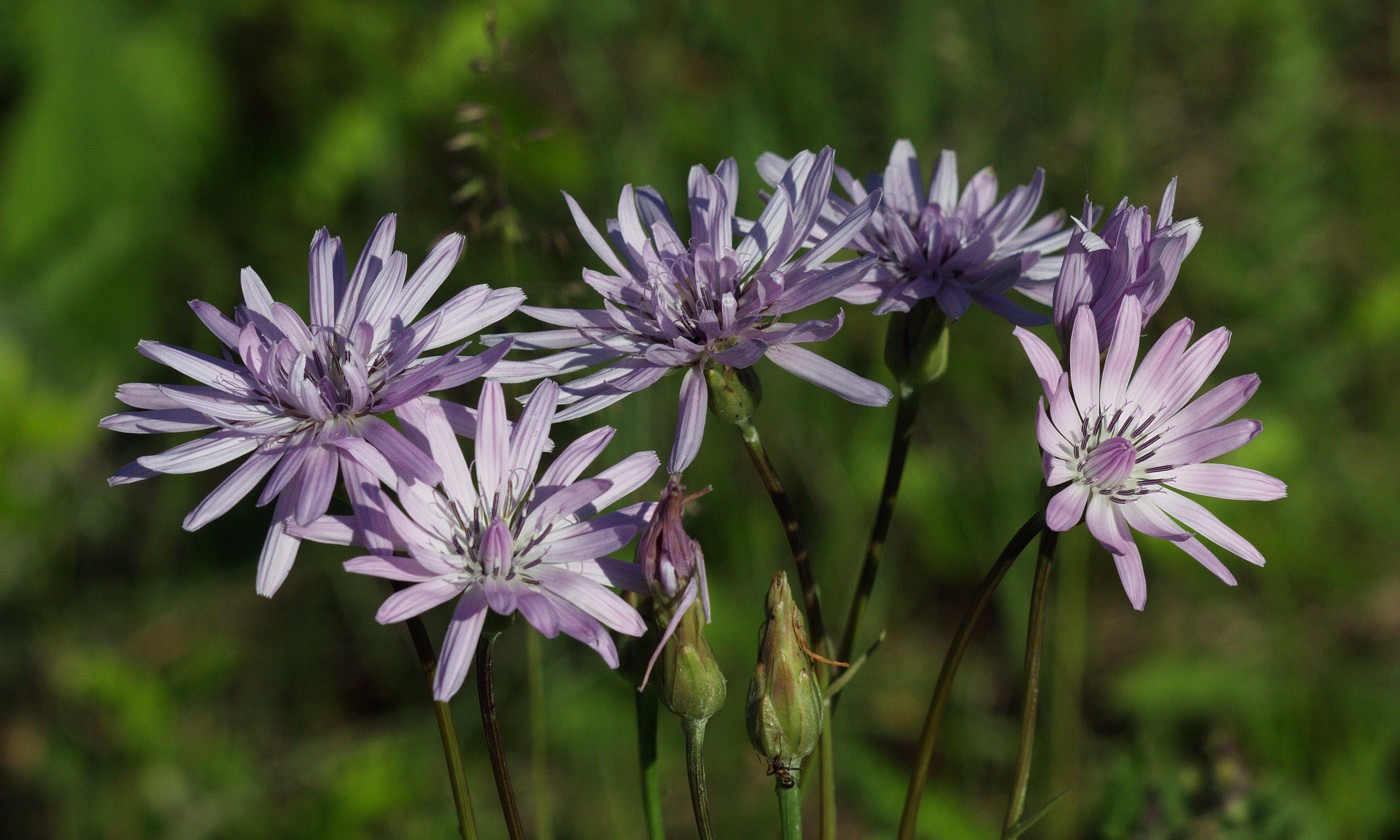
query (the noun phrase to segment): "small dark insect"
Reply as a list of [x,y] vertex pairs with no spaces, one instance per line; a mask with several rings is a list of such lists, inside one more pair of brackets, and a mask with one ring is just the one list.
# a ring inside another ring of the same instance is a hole
[[796,780],[792,774],[792,769],[783,760],[781,756],[775,756],[771,762],[766,775],[776,775],[778,784],[785,789],[790,789],[796,785]]

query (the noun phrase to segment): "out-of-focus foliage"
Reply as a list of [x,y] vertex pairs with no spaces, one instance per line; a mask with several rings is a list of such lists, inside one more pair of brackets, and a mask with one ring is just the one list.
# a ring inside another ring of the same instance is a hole
[[[445,230],[465,230],[472,242],[451,283],[521,284],[537,303],[584,302],[583,253],[558,190],[602,216],[624,183],[651,183],[677,200],[689,165],[735,155],[750,187],[756,155],[830,144],[856,173],[881,166],[894,139],[909,136],[927,159],[943,146],[1020,182],[1039,164],[1048,170],[1047,204],[1077,211],[1084,197],[1152,204],[1171,175],[1181,175],[1178,215],[1199,215],[1206,230],[1159,322],[1186,316],[1236,331],[1220,376],[1259,370],[1265,384],[1249,409],[1267,431],[1235,459],[1288,481],[1287,501],[1218,506],[1271,560],[1230,591],[1167,545],[1148,548],[1148,610],[1129,610],[1106,558],[1081,534],[1065,539],[1052,604],[1051,655],[1032,802],[1070,791],[1036,836],[1116,838],[1351,838],[1400,834],[1400,533],[1400,236],[1400,12],[1382,0],[1123,3],[1112,0],[847,4],[803,1],[645,4],[524,0],[503,5],[493,34],[485,3],[13,0],[0,3],[0,790],[2,837],[447,837],[455,829],[426,692],[401,629],[376,626],[377,582],[341,574],[336,551],[310,548],[274,602],[253,596],[253,564],[267,513],[247,504],[195,535],[179,531],[179,519],[216,480],[203,474],[108,490],[105,475],[160,442],[98,432],[115,384],[164,376],[131,349],[141,337],[215,350],[184,302],[196,297],[230,308],[240,266],[254,265],[281,299],[305,305],[307,242],[325,224],[358,248],[379,214],[399,211],[401,248],[419,255]],[[844,836],[890,836],[936,663],[982,570],[1037,499],[1038,461],[1030,421],[1038,386],[1003,322],[975,311],[954,328],[950,371],[927,398],[869,629],[890,637],[850,688],[836,724]],[[526,812],[547,811],[556,837],[639,837],[630,688],[578,645],[545,642],[544,742],[533,753],[521,626],[500,643],[504,721]],[[806,516],[831,615],[844,609],[879,484],[892,412],[858,408],[785,376],[769,376],[758,421]],[[923,816],[928,837],[990,837],[1007,795],[1029,567],[1014,570],[961,675]],[[716,619],[708,634],[733,685],[750,671],[768,577],[787,562],[781,534],[732,434],[716,423],[686,483],[715,485],[689,522],[708,556]],[[720,837],[761,836],[773,820],[771,780],[747,746],[740,703],[711,721],[708,754]],[[676,393],[670,380],[601,416],[621,429],[617,450],[669,447]],[[456,703],[483,831],[500,833],[470,691]],[[830,352],[876,377],[883,324],[853,308]],[[691,831],[678,733],[662,722],[667,817],[679,837]]]

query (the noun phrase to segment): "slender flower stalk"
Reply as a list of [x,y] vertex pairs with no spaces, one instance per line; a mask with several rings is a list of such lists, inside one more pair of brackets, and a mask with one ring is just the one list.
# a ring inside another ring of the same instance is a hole
[[785,323],[784,317],[829,298],[858,282],[875,260],[866,257],[834,265],[825,265],[866,223],[881,198],[878,190],[870,194],[818,240],[809,242],[830,188],[834,154],[829,148],[815,155],[802,152],[781,172],[774,198],[734,245],[738,171],[732,158],[721,163],[712,174],[702,166],[692,168],[689,181],[690,239],[681,236],[665,200],[651,188],[623,188],[616,220],[610,221],[611,246],[571,197],[565,196],[584,239],[612,273],[584,270],[584,281],[606,298],[604,309],[552,309],[527,307],[521,311],[558,329],[515,335],[516,348],[561,351],[537,360],[559,375],[604,366],[565,385],[559,421],[584,416],[654,384],[670,371],[683,370],[676,436],[667,471],[682,472],[698,454],[706,419],[706,370],[715,365],[747,369],[764,357],[793,374],[859,405],[881,406],[892,396],[884,386],[859,376],[798,345],[827,340],[839,330],[845,317]]
[[687,775],[698,834],[701,840],[714,840],[714,833],[711,822],[707,784],[703,756],[703,751],[707,721],[684,719],[682,725],[685,742]]
[[[434,700],[434,712],[442,743],[459,826],[459,833],[463,840],[477,840],[478,836],[468,783],[463,763],[453,715],[449,703]],[[419,616],[406,621],[412,642],[430,689],[434,682],[437,663],[437,658],[425,626]]]
[[[190,308],[224,346],[223,358],[151,341],[140,342],[138,352],[201,383],[197,385],[124,384],[117,391],[117,399],[138,410],[107,416],[100,425],[119,432],[143,434],[216,430],[125,466],[108,480],[111,485],[131,483],[163,473],[191,473],[245,460],[184,519],[183,528],[193,531],[222,515],[267,477],[258,505],[277,501],[259,561],[256,591],[269,597],[280,587],[295,560],[300,540],[286,525],[305,526],[327,512],[339,475],[356,510],[373,503],[369,497],[380,482],[391,485],[402,475],[430,484],[442,479],[439,467],[380,416],[413,405],[430,392],[460,385],[491,371],[524,375],[537,367],[501,361],[505,347],[495,347],[476,357],[460,356],[466,337],[512,313],[525,299],[520,290],[470,286],[424,317],[418,316],[461,256],[465,240],[455,233],[437,244],[417,271],[407,276],[407,256],[394,250],[395,216],[383,217],[351,273],[341,243],[323,228],[313,238],[310,250],[310,322],[274,299],[252,268],[242,270],[243,303],[229,318],[205,301],[191,301]],[[476,420],[469,410],[452,405],[447,412],[459,434],[473,434]],[[458,346],[434,358],[423,354],[450,345]]]
[[959,624],[942,664],[922,730],[899,827],[898,840],[914,840],[922,797],[941,722],[950,694],[953,680],[971,639],[972,634],[1005,575],[1032,539],[1045,528],[1044,510],[1040,510],[1024,523],[1003,550],[986,575],[976,598]]
[[1136,610],[1145,606],[1146,584],[1142,562],[1132,531],[1171,541],[1229,585],[1236,584],[1233,575],[1195,535],[1203,536],[1249,562],[1263,566],[1264,556],[1249,542],[1181,491],[1226,499],[1272,500],[1286,496],[1286,486],[1276,478],[1245,467],[1205,463],[1246,444],[1263,428],[1260,422],[1246,419],[1224,422],[1248,401],[1260,383],[1254,374],[1229,379],[1195,400],[1190,400],[1218,364],[1229,342],[1229,332],[1221,327],[1187,347],[1194,326],[1186,318],[1167,329],[1135,369],[1143,311],[1135,296],[1122,301],[1106,356],[1100,364],[1099,326],[1090,306],[1079,307],[1070,339],[1068,373],[1045,342],[1023,329],[1016,330],[1046,394],[1037,409],[1037,429],[1047,487],[1058,488],[1045,513],[1049,529],[1063,532],[1084,521],[1095,538],[1112,555],[1127,596]]
[[1029,783],[1039,700],[1040,677],[1046,610],[1049,591],[1049,582],[1058,534],[1054,530],[1046,529],[1041,532],[1028,621],[1021,723],[1012,792],[1003,828],[1004,837],[1016,830],[1023,816]]
[[657,737],[659,718],[659,702],[654,691],[640,691],[635,695],[639,767],[639,778],[648,840],[664,840],[665,836],[660,787],[660,777],[658,765]]
[[504,820],[511,840],[522,840],[524,832],[510,777],[508,763],[496,709],[493,675],[493,659],[494,645],[500,633],[488,630],[481,635],[477,647],[476,667],[479,705],[487,747]]
[[792,777],[793,784],[784,785],[781,781],[775,785],[779,808],[781,836],[782,840],[802,840],[802,792],[798,784],[798,771],[788,771]]

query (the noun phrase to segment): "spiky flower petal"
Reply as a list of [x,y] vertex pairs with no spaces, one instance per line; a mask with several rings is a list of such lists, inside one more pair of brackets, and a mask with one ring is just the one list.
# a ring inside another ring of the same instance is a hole
[[[871,273],[837,296],[850,303],[876,303],[875,314],[910,311],[919,300],[934,299],[950,321],[960,318],[974,302],[1020,325],[1045,323],[1043,318],[1005,297],[1013,288],[1041,303],[1050,303],[1051,286],[1060,268],[1060,259],[1051,255],[1069,242],[1062,211],[1050,214],[1027,226],[1043,192],[1044,172],[1038,168],[1029,184],[1015,187],[998,201],[997,178],[990,167],[980,170],[959,193],[956,154],[945,149],[926,189],[912,142],[901,139],[894,144],[886,171],[861,183],[839,167],[835,175],[850,199],[831,195],[815,228],[820,236],[833,227],[874,189],[884,190],[883,203],[847,247],[878,259]],[[785,161],[770,152],[759,160],[759,171],[773,184]]]
[[816,155],[804,151],[782,171],[774,197],[736,246],[734,242],[738,173],[732,158],[721,163],[712,174],[702,166],[692,168],[689,181],[690,239],[683,239],[664,199],[652,188],[623,188],[617,218],[608,223],[611,246],[571,197],[565,196],[585,240],[612,273],[584,270],[584,280],[605,298],[604,309],[556,309],[524,307],[522,312],[561,329],[515,335],[517,348],[563,351],[539,360],[561,375],[601,365],[600,369],[565,385],[560,420],[585,416],[647,387],[672,370],[684,370],[676,437],[667,467],[671,473],[684,470],[698,453],[706,420],[706,366],[750,367],[765,357],[793,374],[861,405],[884,405],[891,397],[890,391],[798,345],[827,340],[840,329],[844,317],[788,323],[782,317],[838,294],[858,281],[874,260],[862,259],[833,266],[826,261],[866,224],[880,198],[877,190],[837,221],[801,257],[796,254],[809,241],[825,205],[835,154],[828,148]]
[[1205,463],[1244,445],[1263,428],[1256,420],[1225,421],[1246,403],[1260,384],[1256,374],[1232,378],[1191,402],[1222,357],[1230,338],[1227,330],[1218,328],[1188,347],[1193,327],[1190,320],[1179,321],[1163,334],[1135,370],[1143,313],[1136,296],[1123,297],[1109,346],[1100,366],[1099,329],[1089,305],[1078,308],[1070,337],[1069,370],[1065,372],[1053,351],[1039,338],[1020,327],[1016,330],[1046,393],[1037,410],[1037,428],[1047,486],[1062,487],[1049,503],[1045,519],[1052,530],[1065,531],[1085,520],[1093,536],[1113,555],[1123,587],[1136,610],[1145,605],[1146,583],[1139,551],[1131,531],[1171,541],[1227,583],[1234,585],[1234,576],[1198,538],[1198,534],[1253,564],[1265,563],[1260,551],[1183,492],[1229,499],[1273,500],[1287,495],[1284,482],[1250,468]]
[[[406,255],[394,250],[395,215],[382,218],[351,273],[341,243],[323,228],[314,235],[310,249],[310,323],[273,297],[252,268],[242,270],[243,305],[236,306],[231,319],[205,301],[190,302],[195,314],[225,347],[221,358],[148,340],[137,345],[140,353],[201,383],[197,385],[125,384],[116,392],[119,400],[138,410],[107,416],[100,425],[115,431],[144,434],[215,429],[212,433],[122,467],[108,482],[113,485],[134,482],[162,473],[198,473],[244,457],[243,462],[183,520],[185,529],[194,530],[222,515],[267,477],[258,505],[277,502],[259,562],[256,591],[270,597],[280,586],[293,564],[300,540],[283,527],[288,521],[305,525],[325,513],[340,475],[354,506],[365,503],[365,487],[406,475],[431,484],[442,476],[438,466],[379,415],[398,410],[429,393],[473,380],[499,364],[506,347],[493,347],[475,358],[460,355],[467,337],[513,312],[525,299],[520,290],[470,286],[427,315],[418,317],[461,256],[465,240],[455,233],[438,242],[419,269],[408,277]],[[465,408],[448,408],[460,433],[471,434],[476,420]],[[459,346],[436,357],[423,354],[458,342]]]
[[579,478],[611,439],[614,430],[604,427],[574,441],[536,478],[558,396],[558,387],[548,379],[537,387],[515,426],[507,424],[503,392],[496,382],[486,382],[481,396],[474,462],[469,468],[441,402],[420,400],[399,413],[407,436],[441,467],[441,481],[424,482],[408,476],[399,481],[397,495],[402,508],[381,495],[367,517],[323,517],[296,532],[316,541],[367,546],[375,553],[345,562],[347,571],[411,583],[387,599],[376,614],[381,624],[402,621],[455,598],[457,602],[442,649],[434,685],[434,698],[446,701],[458,691],[470,667],[487,611],[507,616],[517,612],[548,638],[563,632],[596,650],[612,668],[618,666],[618,655],[607,629],[639,637],[646,629],[640,614],[607,587],[645,592],[646,582],[638,565],[605,556],[629,543],[652,505],[646,503],[599,516],[602,510],[648,481],[660,464],[654,452],[639,452],[588,479]]

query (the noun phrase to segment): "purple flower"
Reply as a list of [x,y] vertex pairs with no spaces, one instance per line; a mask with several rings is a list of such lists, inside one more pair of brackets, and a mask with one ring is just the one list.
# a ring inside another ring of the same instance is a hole
[[1202,226],[1196,218],[1173,222],[1172,215],[1177,182],[1174,178],[1165,190],[1155,227],[1147,208],[1128,205],[1126,198],[1110,213],[1099,235],[1081,226],[1073,232],[1053,294],[1053,321],[1062,346],[1067,345],[1070,328],[1081,306],[1089,306],[1097,324],[1101,346],[1109,342],[1121,302],[1127,296],[1137,297],[1145,321],[1156,313],[1174,285],[1183,262],[1201,236]]
[[1187,348],[1193,326],[1187,318],[1176,323],[1163,334],[1134,372],[1143,315],[1136,297],[1123,298],[1112,341],[1100,368],[1099,334],[1091,308],[1079,308],[1071,335],[1068,374],[1047,344],[1021,327],[1015,331],[1039,376],[1046,398],[1038,407],[1037,428],[1047,486],[1065,485],[1049,502],[1045,522],[1054,531],[1066,531],[1083,519],[1096,539],[1112,554],[1127,595],[1136,609],[1143,609],[1147,589],[1140,556],[1130,530],[1171,541],[1231,586],[1235,578],[1196,535],[1202,536],[1248,561],[1262,566],[1264,558],[1255,547],[1195,501],[1177,491],[1228,499],[1274,500],[1287,495],[1284,483],[1257,470],[1205,462],[1243,446],[1262,429],[1259,421],[1243,419],[1224,423],[1255,393],[1260,381],[1255,373],[1230,379],[1187,404],[1222,358],[1230,333],[1221,327]]
[[397,493],[402,509],[382,497],[367,511],[383,516],[323,517],[297,532],[305,537],[329,543],[368,545],[376,553],[346,561],[346,570],[413,584],[389,597],[376,614],[380,623],[403,621],[454,598],[458,599],[439,658],[434,687],[435,699],[450,700],[465,679],[488,610],[505,616],[517,612],[548,638],[563,632],[593,648],[614,668],[619,664],[616,648],[604,628],[639,637],[646,630],[641,615],[606,586],[645,592],[646,582],[638,565],[604,556],[628,544],[652,504],[638,505],[599,517],[598,512],[648,481],[660,464],[655,452],[638,452],[590,479],[578,479],[613,437],[614,429],[604,427],[582,437],[563,450],[535,480],[558,395],[558,387],[548,379],[537,387],[517,424],[508,426],[501,386],[487,381],[480,400],[474,465],[469,468],[440,403],[422,400],[399,411],[406,432],[442,467],[441,483],[402,478]]
[[523,312],[562,329],[516,335],[516,348],[563,350],[540,360],[562,375],[601,364],[606,366],[563,387],[567,407],[555,418],[560,421],[590,414],[652,384],[673,369],[683,369],[678,427],[668,466],[670,473],[684,470],[698,452],[706,420],[706,366],[750,367],[764,356],[787,371],[860,405],[883,405],[892,397],[887,388],[851,372],[798,345],[828,339],[841,328],[843,313],[831,319],[784,323],[781,317],[831,297],[858,281],[873,261],[863,258],[834,267],[822,265],[865,225],[880,197],[876,190],[800,257],[793,257],[811,235],[824,206],[831,179],[834,153],[826,148],[820,154],[800,153],[783,173],[773,199],[737,246],[733,245],[738,173],[732,158],[721,163],[712,175],[702,165],[692,168],[689,181],[690,241],[683,240],[664,200],[650,187],[622,189],[618,215],[607,227],[621,260],[571,197],[565,196],[584,238],[613,274],[584,270],[583,279],[605,298],[604,309],[552,309],[524,307]]
[[[310,246],[310,326],[287,305],[275,302],[255,271],[245,267],[241,276],[245,304],[236,307],[231,319],[203,300],[190,301],[194,312],[224,346],[223,359],[153,341],[141,341],[138,352],[201,383],[197,385],[124,384],[116,397],[138,410],[107,416],[100,425],[116,431],[143,434],[217,429],[211,433],[125,466],[108,481],[115,486],[161,474],[198,472],[248,457],[184,519],[184,529],[196,530],[224,513],[269,476],[257,504],[278,500],[259,561],[257,592],[270,597],[280,586],[294,562],[300,540],[285,530],[285,522],[309,523],[326,512],[340,472],[353,505],[362,505],[368,476],[391,485],[399,474],[432,483],[442,478],[439,467],[378,414],[400,409],[431,391],[452,387],[477,378],[497,364],[507,347],[495,347],[475,357],[459,356],[464,345],[432,358],[422,354],[459,341],[513,312],[525,298],[519,289],[468,288],[426,316],[417,317],[459,259],[465,240],[454,233],[438,243],[418,270],[408,277],[406,255],[393,250],[395,215],[383,217],[349,276],[340,240],[321,228]],[[458,431],[468,435],[476,423],[466,408],[452,407]]]
[[[1004,297],[1013,288],[1041,303],[1049,304],[1052,282],[1060,270],[1060,258],[1047,255],[1064,247],[1069,239],[1062,212],[1049,214],[1027,227],[1043,192],[1044,172],[1038,168],[1029,185],[1017,186],[998,202],[996,177],[990,166],[975,174],[959,196],[956,153],[944,150],[926,193],[914,146],[906,139],[895,143],[884,176],[873,176],[864,186],[838,167],[835,174],[851,201],[831,195],[815,230],[820,234],[832,228],[874,188],[883,188],[884,200],[865,227],[848,244],[854,251],[879,258],[873,272],[838,296],[849,303],[878,303],[874,313],[909,312],[918,301],[933,298],[950,321],[960,318],[974,302],[1020,325],[1044,323],[1043,318]],[[770,153],[759,158],[759,170],[770,183],[775,182],[784,160]]]

